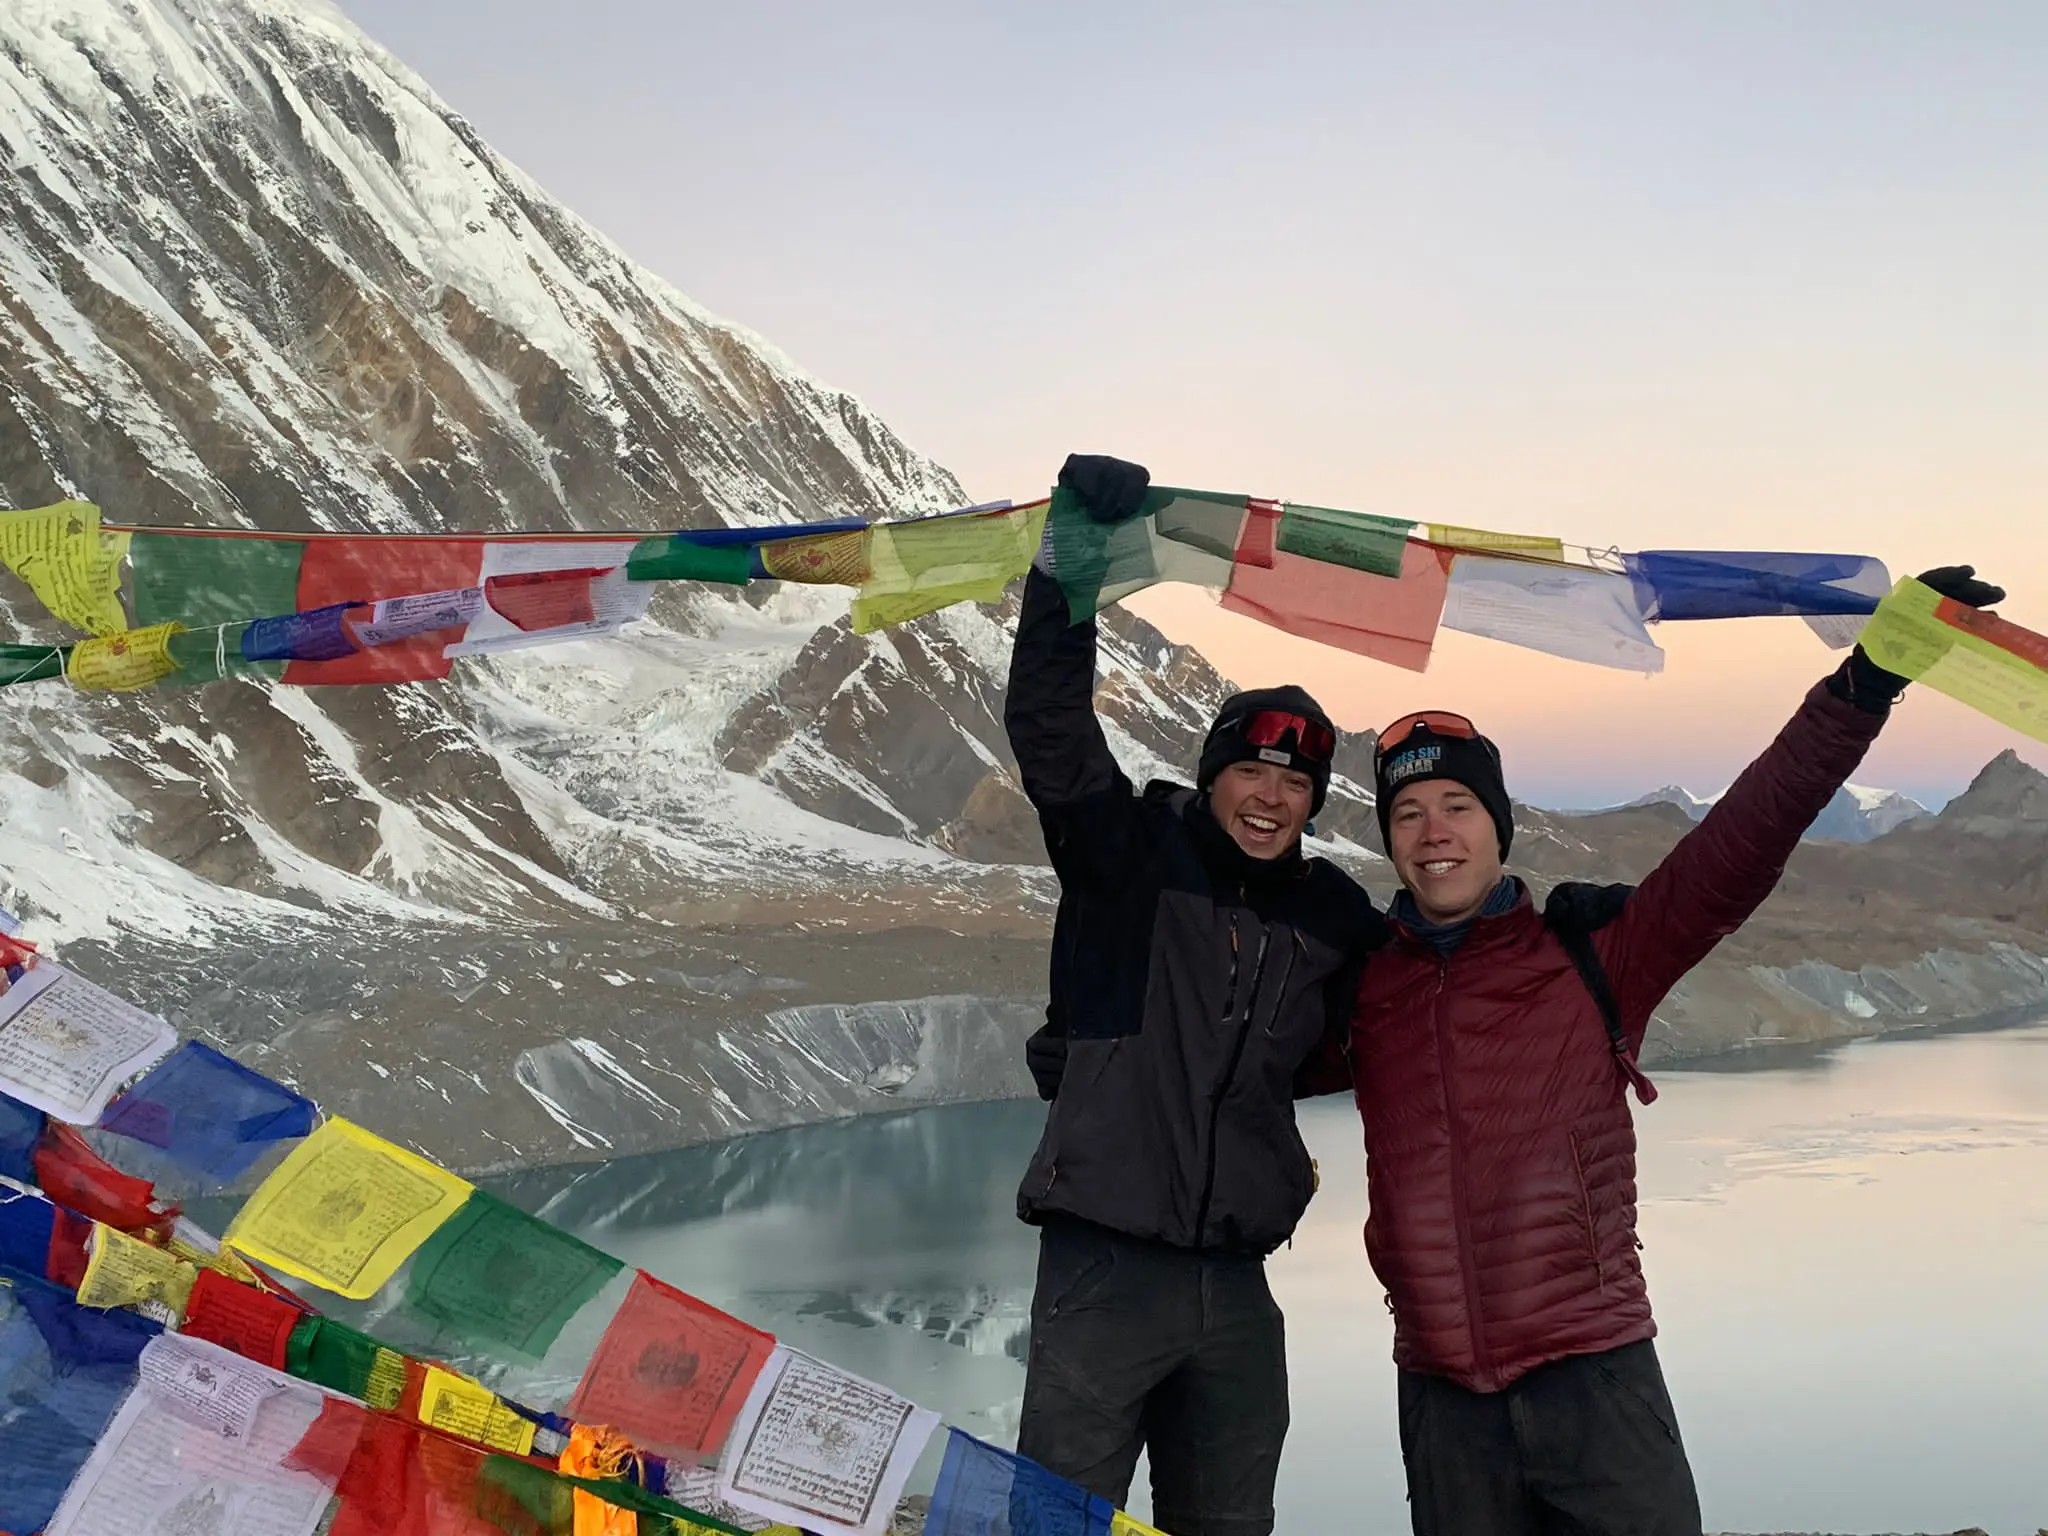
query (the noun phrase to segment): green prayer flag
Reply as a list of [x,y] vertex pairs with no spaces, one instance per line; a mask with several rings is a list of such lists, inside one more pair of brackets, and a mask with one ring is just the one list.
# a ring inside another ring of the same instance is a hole
[[44,680],[63,676],[71,646],[0,644],[0,686]]
[[570,1476],[511,1457],[492,1455],[484,1462],[479,1479],[479,1513],[499,1524],[516,1512],[537,1523],[542,1531],[569,1536],[573,1528],[573,1493],[579,1489],[639,1516],[640,1536],[699,1536],[702,1532],[723,1536],[745,1536],[738,1528],[689,1509],[627,1481]]
[[1414,523],[1361,513],[1288,503],[1283,508],[1275,541],[1280,551],[1383,576],[1398,577],[1401,573],[1407,540]]
[[1226,586],[1247,511],[1247,498],[1237,495],[1156,486],[1149,489],[1140,513],[1118,524],[1097,523],[1068,489],[1056,489],[1046,524],[1051,537],[1051,570],[1067,597],[1071,621],[1081,623],[1117,601],[1159,581],[1179,581],[1219,588]]
[[544,1356],[567,1322],[623,1268],[622,1262],[482,1191],[475,1191],[456,1215],[441,1226],[413,1256],[406,1303],[483,1354],[504,1347],[535,1361]]
[[361,1400],[385,1412],[396,1408],[403,1394],[405,1381],[404,1356],[383,1346],[374,1339],[322,1315],[309,1315],[298,1323],[287,1340],[285,1368],[293,1376]]
[[744,544],[708,545],[674,537],[642,539],[629,556],[625,570],[630,581],[675,580],[701,580],[744,586],[750,580],[753,563],[752,548]]

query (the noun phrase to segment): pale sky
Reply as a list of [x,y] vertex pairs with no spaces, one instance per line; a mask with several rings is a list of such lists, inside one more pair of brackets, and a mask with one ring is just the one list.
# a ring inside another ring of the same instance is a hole
[[[691,3],[680,0],[342,0],[348,11],[556,196],[699,302],[766,335],[820,378],[858,394],[913,445],[954,469],[975,499],[1040,494],[1068,450],[1112,452],[1148,463],[1158,481],[1560,536],[1597,546],[1844,550],[1881,556],[1896,574],[1965,559],[2013,590],[2005,615],[2048,632],[2048,6],[1849,0],[1438,6],[1266,3]],[[1305,681],[1345,725],[1372,725],[1425,704],[1470,712],[1501,741],[1515,793],[1540,804],[1596,805],[1671,781],[1719,789],[1835,659],[1794,619],[1659,627],[1669,669],[1650,681],[1449,634],[1423,676],[1292,641],[1172,588],[1133,604],[1244,682]],[[2007,744],[2048,768],[2048,749],[1919,689],[1856,777],[1940,799]]]

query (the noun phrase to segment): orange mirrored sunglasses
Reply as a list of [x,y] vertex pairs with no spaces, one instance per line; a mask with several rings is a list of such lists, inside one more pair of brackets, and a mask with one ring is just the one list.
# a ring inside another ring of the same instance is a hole
[[1475,739],[1481,734],[1468,718],[1458,714],[1440,711],[1420,711],[1399,718],[1384,729],[1378,737],[1376,755],[1382,757],[1397,748],[1417,730],[1424,729],[1441,736]]

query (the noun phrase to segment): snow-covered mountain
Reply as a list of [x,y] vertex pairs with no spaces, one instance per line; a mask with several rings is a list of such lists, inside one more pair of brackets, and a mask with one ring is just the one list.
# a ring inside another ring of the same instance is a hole
[[[965,606],[882,636],[851,635],[843,590],[674,588],[627,638],[463,664],[447,685],[294,691],[241,682],[110,699],[42,683],[10,690],[0,733],[0,901],[73,959],[340,1104],[375,1091],[383,1119],[423,1123],[484,1093],[513,1099],[441,1133],[441,1150],[464,1160],[672,1134],[688,1114],[731,1125],[760,1093],[762,1035],[815,1057],[813,1096],[835,1103],[836,1083],[902,1082],[933,1029],[983,1029],[946,999],[1035,992],[1049,890],[1032,817],[1013,785],[998,715],[1009,642],[1006,613]],[[294,529],[662,528],[913,514],[965,504],[960,485],[844,393],[814,381],[760,337],[710,316],[555,203],[338,11],[306,0],[11,0],[0,22],[0,502],[18,507],[83,496],[116,520]],[[1126,618],[1109,626],[1102,710],[1134,775],[1188,762],[1225,684],[1201,659]],[[14,637],[59,638],[26,591],[0,572],[0,627]],[[1370,799],[1340,785],[1325,827],[1360,827]],[[907,1033],[878,1027],[854,1005],[891,998]]]
[[[1857,843],[1870,841],[1908,822],[1930,814],[1929,809],[1900,791],[1849,784],[1840,789],[1807,834],[1809,838]],[[1702,797],[1679,785],[1668,785],[1607,810],[1628,809],[1662,803],[1676,806],[1695,822],[1703,818],[1726,790]]]

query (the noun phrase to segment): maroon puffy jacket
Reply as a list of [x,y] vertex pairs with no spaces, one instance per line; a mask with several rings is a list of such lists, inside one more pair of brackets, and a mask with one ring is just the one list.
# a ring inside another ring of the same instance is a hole
[[[1589,988],[1525,895],[1510,912],[1481,919],[1447,959],[1403,929],[1365,964],[1349,1045],[1352,1086],[1363,1118],[1371,1212],[1364,1240],[1395,1317],[1397,1366],[1448,1377],[1476,1391],[1497,1391],[1546,1361],[1619,1347],[1655,1335],[1636,1237],[1636,1142],[1623,1076]],[[1884,720],[1836,697],[1820,684],[1776,739],[1642,883],[1613,922],[1593,935],[1633,1051],[1666,992],[1769,896],[1799,838],[1860,761]]]

